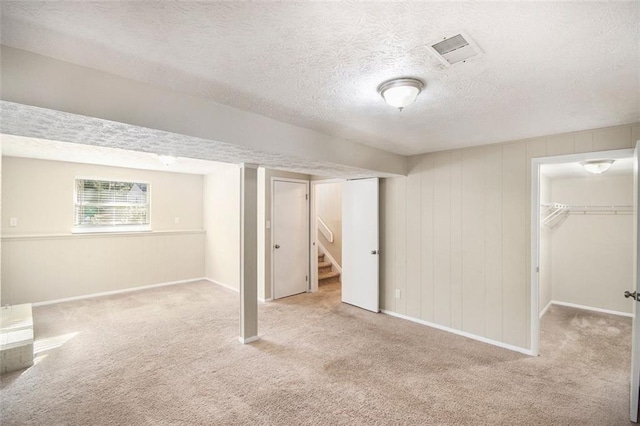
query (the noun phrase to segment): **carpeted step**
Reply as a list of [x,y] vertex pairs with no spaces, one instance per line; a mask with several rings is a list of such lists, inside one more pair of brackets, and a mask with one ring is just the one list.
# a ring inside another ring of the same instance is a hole
[[332,265],[331,262],[326,261],[322,262],[319,262],[318,265],[318,270],[319,274],[320,274],[332,271],[331,270]]
[[340,280],[340,273],[336,271],[329,271],[331,272],[320,273],[318,276],[318,281],[320,285],[332,283],[341,281]]
[[323,254],[318,254],[318,262],[324,262],[325,255]]
[[18,305],[8,306],[0,308],[0,373],[6,373],[26,368],[33,365],[33,345],[34,341],[32,308],[31,304],[22,304]]

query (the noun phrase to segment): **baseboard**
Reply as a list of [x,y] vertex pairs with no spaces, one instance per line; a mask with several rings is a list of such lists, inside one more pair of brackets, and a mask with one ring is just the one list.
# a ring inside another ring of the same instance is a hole
[[58,299],[47,301],[32,303],[32,307],[37,307],[66,302],[81,300],[91,298],[107,296],[131,292],[155,288],[174,285],[190,283],[208,280],[205,278],[195,278],[193,279],[183,280],[161,283],[149,285],[104,292],[95,293],[84,295]]
[[210,278],[205,278],[203,279],[212,283],[220,286],[233,291],[239,293],[239,289],[229,285],[228,284],[217,281]]
[[259,340],[259,336],[252,336],[254,337],[244,338],[240,337],[237,339],[241,342],[239,343],[246,344],[251,343]]
[[447,332],[465,337],[502,348],[521,353],[526,355],[533,356],[533,352],[529,349],[527,349],[490,339],[470,333],[444,326],[412,317],[386,310],[381,310],[381,312],[388,315],[406,320],[430,327]]
[[548,303],[539,314],[539,318],[542,318],[549,308],[553,303],[553,301],[549,301]]
[[332,263],[332,267],[341,274],[342,274],[342,270],[340,265],[337,262],[320,242],[321,241],[317,241],[318,247],[323,250],[321,250],[322,252],[328,260]]
[[[208,278],[203,279],[212,283],[226,288],[237,293],[239,293],[239,289],[233,287],[227,284]],[[274,300],[271,298],[266,299],[258,297],[258,301],[262,303],[264,303]]]
[[553,300],[549,304],[574,308],[596,312],[603,313],[620,316],[633,318],[635,314],[631,313],[626,313],[624,312],[605,309],[592,307],[566,302],[557,301]]

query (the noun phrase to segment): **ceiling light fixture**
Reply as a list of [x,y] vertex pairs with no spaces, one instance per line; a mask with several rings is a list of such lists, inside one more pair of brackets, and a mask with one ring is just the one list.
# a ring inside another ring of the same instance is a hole
[[382,83],[377,87],[378,92],[389,105],[398,108],[401,112],[404,107],[413,103],[424,87],[424,83],[420,80],[413,78],[395,78]]
[[588,172],[595,174],[601,174],[607,171],[611,166],[614,162],[614,160],[596,160],[592,161],[587,161],[580,163]]
[[175,163],[177,159],[175,157],[167,155],[159,155],[158,158],[161,163],[167,167]]

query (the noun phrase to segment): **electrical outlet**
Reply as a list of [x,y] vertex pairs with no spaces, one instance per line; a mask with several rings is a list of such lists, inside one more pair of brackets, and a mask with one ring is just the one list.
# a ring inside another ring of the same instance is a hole
[[270,229],[271,228],[271,224],[270,220],[267,220],[265,226],[266,224],[266,229]]
[[174,217],[174,224],[180,224],[180,217]]
[[18,225],[18,219],[16,218],[10,218],[9,222],[9,226],[12,227],[17,227]]
[[395,292],[395,298],[397,299],[401,299],[401,291],[400,289],[396,289]]

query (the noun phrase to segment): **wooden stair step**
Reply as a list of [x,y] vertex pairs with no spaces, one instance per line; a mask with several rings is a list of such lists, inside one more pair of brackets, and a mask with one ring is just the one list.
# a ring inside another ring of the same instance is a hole
[[337,271],[330,271],[323,273],[319,273],[318,278],[319,282],[322,283],[326,283],[339,281],[340,273]]
[[320,274],[323,273],[329,272],[332,270],[332,266],[331,262],[325,262],[327,261],[323,262],[319,262],[318,265],[318,271]]

